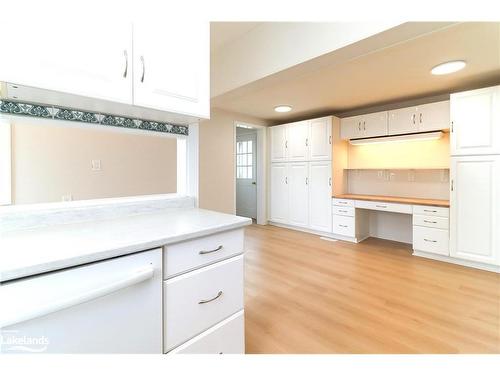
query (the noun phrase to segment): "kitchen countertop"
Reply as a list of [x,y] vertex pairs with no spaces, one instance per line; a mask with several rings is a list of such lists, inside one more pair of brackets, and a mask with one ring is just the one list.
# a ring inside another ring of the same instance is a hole
[[251,219],[195,208],[178,208],[125,216],[117,218],[57,225],[0,233],[0,281],[6,281],[92,262],[141,251],[244,226],[251,224]]
[[422,198],[412,198],[404,197],[388,196],[370,195],[348,194],[342,194],[338,195],[334,195],[333,198],[344,199],[375,201],[394,203],[410,204],[431,206],[446,207],[450,206],[449,200],[430,199]]

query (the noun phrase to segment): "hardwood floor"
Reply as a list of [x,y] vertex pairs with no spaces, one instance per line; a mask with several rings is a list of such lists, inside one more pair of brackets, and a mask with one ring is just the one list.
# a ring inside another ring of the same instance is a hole
[[246,229],[245,281],[246,353],[500,353],[500,275],[493,273],[411,256],[410,245],[371,238],[359,244],[321,240],[318,236],[276,227],[252,225]]

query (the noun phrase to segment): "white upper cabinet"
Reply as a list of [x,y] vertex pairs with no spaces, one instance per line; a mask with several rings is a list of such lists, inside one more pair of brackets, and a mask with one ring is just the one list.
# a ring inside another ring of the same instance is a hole
[[331,162],[325,161],[319,161],[315,162],[310,162],[309,169],[309,225],[311,229],[326,232],[332,232],[332,206],[331,202],[332,186],[332,167]]
[[308,144],[309,148],[309,155],[308,160],[314,161],[317,160],[332,160],[332,122],[331,117],[325,117],[323,118],[315,119],[309,121],[309,140]]
[[0,81],[52,90],[128,104],[132,104],[132,24],[113,20],[105,23],[95,22],[89,28],[89,23],[72,20],[64,22],[45,22],[31,23],[28,27],[16,25],[2,25],[7,29],[16,31],[2,41],[2,50],[5,54],[0,60]]
[[451,155],[471,155],[500,154],[500,86],[496,86],[487,88],[452,94],[450,98],[451,124]]
[[37,22],[33,20],[28,27],[18,26],[19,21],[2,20],[2,26],[7,30],[15,30],[2,44],[2,50],[7,54],[0,59],[0,81],[98,99],[150,108],[202,118],[209,118],[209,22],[169,22],[160,24],[152,22],[148,24],[124,22],[109,20],[89,23],[76,20],[49,22],[45,20]]
[[140,106],[206,118],[209,118],[209,27],[208,23],[193,23],[182,21],[177,22],[169,20],[160,24],[156,23],[134,23],[133,39],[134,43],[134,104]]
[[302,121],[300,122],[292,123],[288,125],[287,133],[288,147],[288,161],[303,161],[307,160],[308,156],[309,140],[308,142],[309,132],[309,121]]
[[450,255],[453,257],[490,264],[500,265],[500,156],[496,155],[486,156],[463,156],[451,158],[450,178],[452,186],[450,198]]
[[280,162],[287,161],[288,155],[287,129],[287,125],[281,125],[279,126],[274,126],[269,128],[270,139],[271,157],[271,162]]
[[344,118],[341,119],[341,139],[349,139],[364,138],[380,136],[384,136],[388,134],[388,122],[387,111],[368,114]]
[[450,118],[449,101],[443,101],[434,103],[424,104],[419,106],[409,107],[388,111],[388,135],[413,133],[440,130],[449,128]]

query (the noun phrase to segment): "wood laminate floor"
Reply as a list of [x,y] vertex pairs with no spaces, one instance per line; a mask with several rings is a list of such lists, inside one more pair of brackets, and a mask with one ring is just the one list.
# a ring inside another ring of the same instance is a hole
[[325,241],[314,235],[271,226],[251,226],[246,228],[245,285],[246,353],[500,353],[500,275],[494,273],[411,256],[410,245],[371,238],[359,244]]

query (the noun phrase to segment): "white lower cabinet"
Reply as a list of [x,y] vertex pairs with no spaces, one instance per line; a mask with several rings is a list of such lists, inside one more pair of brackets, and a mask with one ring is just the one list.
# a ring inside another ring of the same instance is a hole
[[452,157],[450,168],[450,176],[452,187],[450,202],[451,206],[450,219],[450,255],[456,258],[500,266],[500,155],[472,156]]
[[331,232],[332,224],[331,198],[332,178],[332,166],[330,162],[311,162],[309,166],[309,177],[308,181],[309,189],[309,227],[312,229],[325,232]]
[[413,208],[413,250],[446,256],[450,256],[449,245],[449,209],[445,207],[423,206],[414,205]]
[[162,353],[162,249],[155,249],[139,253],[13,281],[1,286],[2,311],[0,317],[0,325],[2,336],[1,353]]
[[241,310],[213,327],[169,352],[169,354],[241,354],[245,351],[244,328],[244,311]]
[[[164,251],[165,269],[176,270],[170,276],[166,272],[163,287],[163,301],[164,305],[163,316],[163,352],[168,353],[244,353],[243,282],[244,269],[243,254],[243,229],[237,229],[167,246]],[[229,258],[224,258],[222,250],[227,247]],[[214,257],[207,261],[205,256]],[[175,255],[168,255],[170,250]]]
[[288,163],[272,163],[270,170],[270,221],[278,223],[287,223],[289,219],[289,199],[288,176]]
[[289,218],[288,223],[295,226],[307,227],[309,223],[309,204],[308,200],[309,194],[309,163],[305,162],[306,163],[292,163],[288,164],[288,180],[289,208]]

